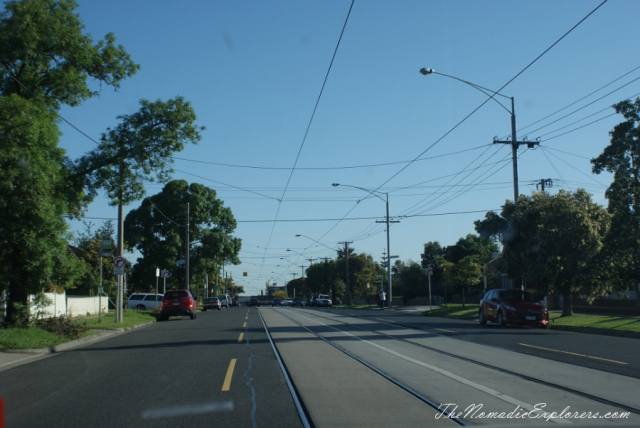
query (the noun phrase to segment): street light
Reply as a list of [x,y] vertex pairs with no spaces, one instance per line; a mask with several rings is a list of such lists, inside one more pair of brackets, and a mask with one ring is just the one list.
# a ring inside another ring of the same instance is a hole
[[[346,187],[350,187],[364,191],[382,200],[386,205],[386,219],[387,251],[387,259],[388,281],[388,307],[391,308],[392,306],[392,289],[391,266],[391,259],[392,257],[390,251],[390,225],[389,210],[388,193],[372,191],[361,187],[336,183],[332,183],[333,188],[334,187],[342,186]],[[384,200],[378,193],[384,194],[387,197]]]
[[[514,98],[506,96],[500,93],[465,80],[446,74],[437,72],[433,69],[427,68],[420,69],[420,73],[424,75],[435,74],[450,78],[466,84],[479,91],[498,103],[502,107],[511,115],[511,141],[501,141],[494,137],[493,143],[506,144],[511,144],[512,148],[513,179],[514,183],[514,203],[516,202],[519,194],[518,177],[517,150],[520,144],[526,144],[529,148],[533,148],[534,146],[539,144],[539,141],[517,141],[516,132],[516,120],[514,102]],[[497,95],[511,100],[511,108],[510,110],[497,100],[494,98]]]

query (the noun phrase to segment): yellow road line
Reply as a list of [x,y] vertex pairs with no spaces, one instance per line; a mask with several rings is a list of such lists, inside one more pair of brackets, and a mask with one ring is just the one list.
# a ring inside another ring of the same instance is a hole
[[527,347],[535,348],[548,351],[561,353],[571,355],[588,358],[605,361],[625,365],[629,364],[628,363],[615,360],[598,357],[577,353],[567,351],[559,350],[532,345],[521,343],[519,345]]
[[221,392],[226,392],[230,390],[230,387],[233,374],[236,362],[236,359],[232,359],[230,362],[224,381]]
[[375,318],[378,320],[391,323],[393,323],[396,321],[390,320],[379,318]]
[[240,344],[243,340],[243,333],[240,333],[238,340],[238,341]]
[[434,329],[450,333],[456,333],[458,332],[454,331],[438,328],[436,328]]
[[245,328],[246,328],[247,323],[245,322],[244,322],[242,327]]

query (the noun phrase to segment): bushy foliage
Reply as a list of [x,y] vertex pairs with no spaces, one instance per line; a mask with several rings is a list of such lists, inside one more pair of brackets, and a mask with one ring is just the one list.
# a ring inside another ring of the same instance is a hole
[[59,317],[53,317],[36,320],[34,324],[37,327],[62,337],[73,339],[78,339],[85,332],[89,329],[86,322],[75,322],[65,316],[61,316]]

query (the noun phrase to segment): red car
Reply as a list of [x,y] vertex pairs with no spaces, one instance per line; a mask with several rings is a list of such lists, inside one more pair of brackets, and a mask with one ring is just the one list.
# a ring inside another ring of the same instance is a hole
[[480,302],[479,315],[479,322],[483,325],[490,321],[495,321],[501,326],[506,326],[507,324],[520,325],[526,325],[544,327],[548,326],[549,318],[548,311],[544,304],[530,292],[512,289],[495,289],[487,292]]
[[168,290],[165,294],[161,302],[161,307],[160,320],[166,320],[169,316],[189,315],[191,319],[196,319],[196,302],[189,290]]

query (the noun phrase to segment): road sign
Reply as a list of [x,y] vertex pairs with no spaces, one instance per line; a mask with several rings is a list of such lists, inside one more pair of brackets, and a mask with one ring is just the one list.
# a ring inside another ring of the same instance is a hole
[[170,275],[169,271],[165,269],[164,268],[161,272],[161,277],[166,278],[168,278]]
[[425,268],[425,275],[430,276],[434,275],[433,274],[433,268]]
[[124,270],[126,261],[124,257],[116,256],[118,257],[114,257],[114,269],[113,274],[116,275],[124,275]]
[[103,240],[102,242],[101,240],[100,253],[101,257],[110,257],[112,254],[112,241],[110,240]]

